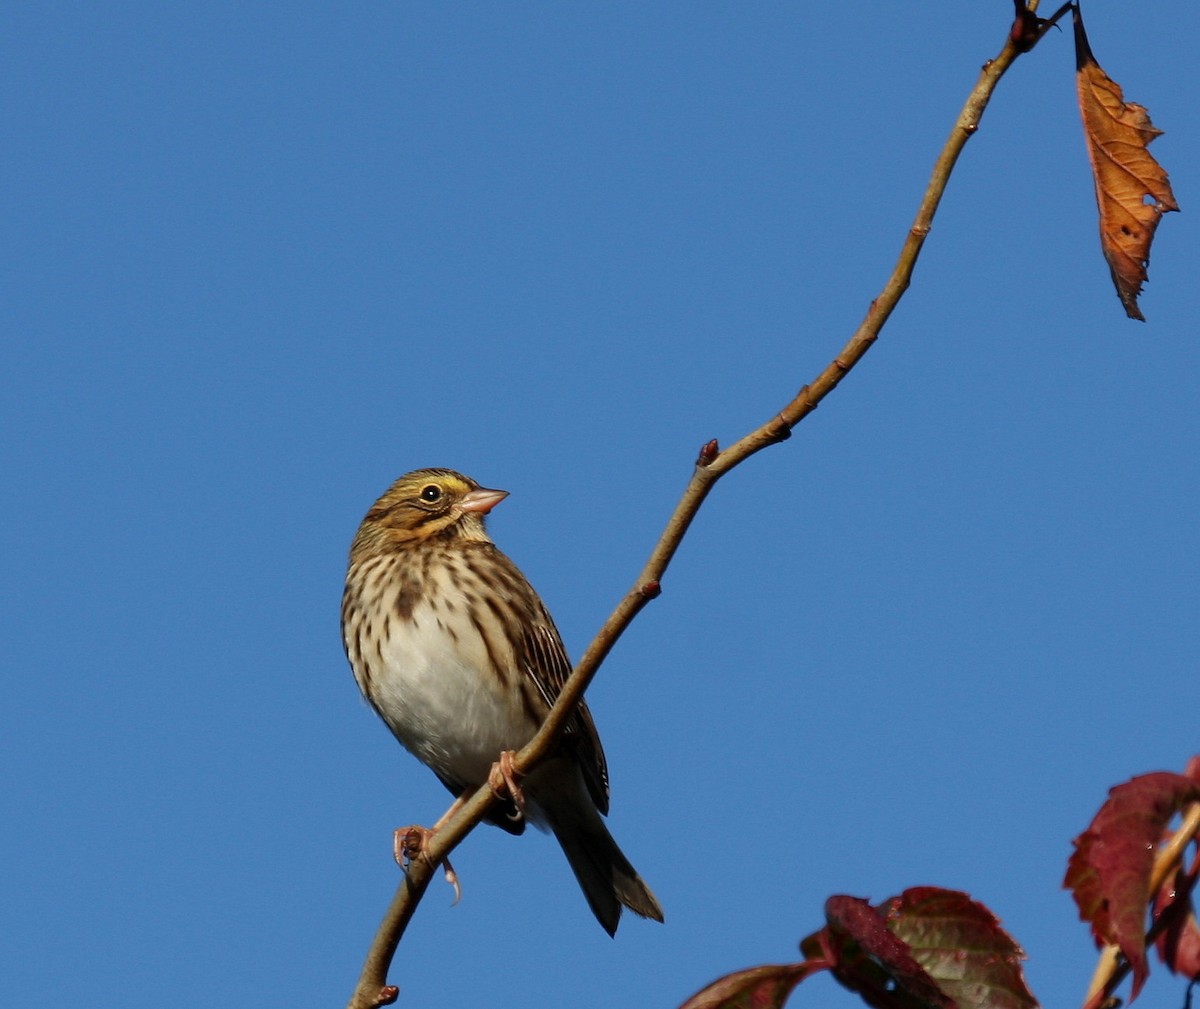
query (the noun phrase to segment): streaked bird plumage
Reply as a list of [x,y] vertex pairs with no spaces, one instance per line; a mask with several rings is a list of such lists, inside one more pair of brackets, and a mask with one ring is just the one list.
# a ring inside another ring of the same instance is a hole
[[[501,751],[520,749],[535,734],[572,668],[550,613],[516,566],[495,546],[486,532],[484,516],[508,494],[487,489],[451,469],[424,469],[401,476],[370,508],[353,540],[342,608],[343,642],[356,679],[365,697],[398,739],[457,796],[484,784]],[[511,800],[497,805],[489,820],[518,835],[528,820],[555,833],[595,916],[610,935],[615,933],[622,907],[661,922],[659,903],[614,842],[601,817],[610,808],[607,764],[591,714],[582,702],[564,732],[558,751],[524,778],[525,816]]]

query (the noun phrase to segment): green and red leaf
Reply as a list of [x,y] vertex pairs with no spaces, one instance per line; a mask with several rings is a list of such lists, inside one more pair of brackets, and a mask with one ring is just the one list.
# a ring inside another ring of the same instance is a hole
[[722,977],[688,999],[679,1009],[781,1009],[795,987],[809,975],[829,969],[840,983],[876,1009],[1038,1009],[1024,981],[1020,965],[1023,953],[987,908],[960,892],[931,887],[917,887],[874,907],[863,899],[838,895],[826,901],[826,926],[802,941],[801,950],[807,959],[800,963],[758,966]]
[[1024,954],[988,909],[961,892],[933,887],[916,887],[873,908],[864,900],[836,896],[826,903],[827,928],[808,938],[802,948],[811,956],[819,944],[836,978],[877,1009],[1033,1009],[1038,1005],[1024,982],[1020,964]]
[[913,956],[907,944],[890,930],[886,919],[865,900],[847,896],[833,896],[825,905],[827,926],[820,935],[821,944],[836,979],[877,1009],[955,1009],[955,1002],[943,992]]
[[1023,951],[1001,927],[997,918],[983,905],[961,892],[931,887],[911,888],[880,907],[891,928],[908,946],[914,958],[945,993],[962,1009],[969,1007],[988,1007],[992,1009],[1030,1009],[1037,1004],[1024,979],[1021,964],[1025,957]]

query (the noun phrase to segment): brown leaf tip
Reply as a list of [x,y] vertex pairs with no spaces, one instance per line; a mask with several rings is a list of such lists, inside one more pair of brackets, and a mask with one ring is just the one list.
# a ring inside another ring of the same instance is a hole
[[1077,71],[1082,71],[1087,65],[1096,65],[1096,61],[1089,44],[1083,24],[1081,13],[1078,7],[1072,7],[1072,16],[1075,42]]

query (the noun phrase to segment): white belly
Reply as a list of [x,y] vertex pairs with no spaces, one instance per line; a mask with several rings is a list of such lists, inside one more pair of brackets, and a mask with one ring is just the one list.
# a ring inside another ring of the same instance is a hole
[[[370,663],[374,702],[394,734],[407,749],[443,776],[469,785],[481,785],[502,750],[519,749],[531,738],[536,728],[525,715],[518,696],[506,702],[494,677],[486,674],[489,658],[483,640],[472,626],[458,629],[457,640],[447,632],[429,606],[417,606],[410,621],[391,621],[391,633],[381,648],[382,661],[375,655]],[[510,682],[518,673],[510,664],[506,671]]]

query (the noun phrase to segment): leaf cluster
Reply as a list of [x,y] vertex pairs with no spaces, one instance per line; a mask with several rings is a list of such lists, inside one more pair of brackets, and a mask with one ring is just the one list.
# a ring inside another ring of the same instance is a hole
[[[874,1009],[1033,1009],[1038,1005],[1020,970],[1025,954],[988,908],[960,891],[922,885],[874,905],[860,898],[833,895],[825,904],[826,925],[800,942],[803,962],[751,968],[722,977],[683,1002],[682,1009],[780,1009],[799,983],[825,970]],[[1128,973],[1133,973],[1130,1001],[1137,997],[1150,971],[1146,951],[1151,944],[1168,970],[1194,981],[1200,980],[1200,934],[1193,895],[1200,868],[1200,756],[1192,758],[1184,774],[1155,771],[1114,787],[1088,828],[1076,838],[1064,880],[1103,953],[1083,1009],[1102,1009]],[[1170,830],[1171,821],[1182,814],[1180,826]]]

